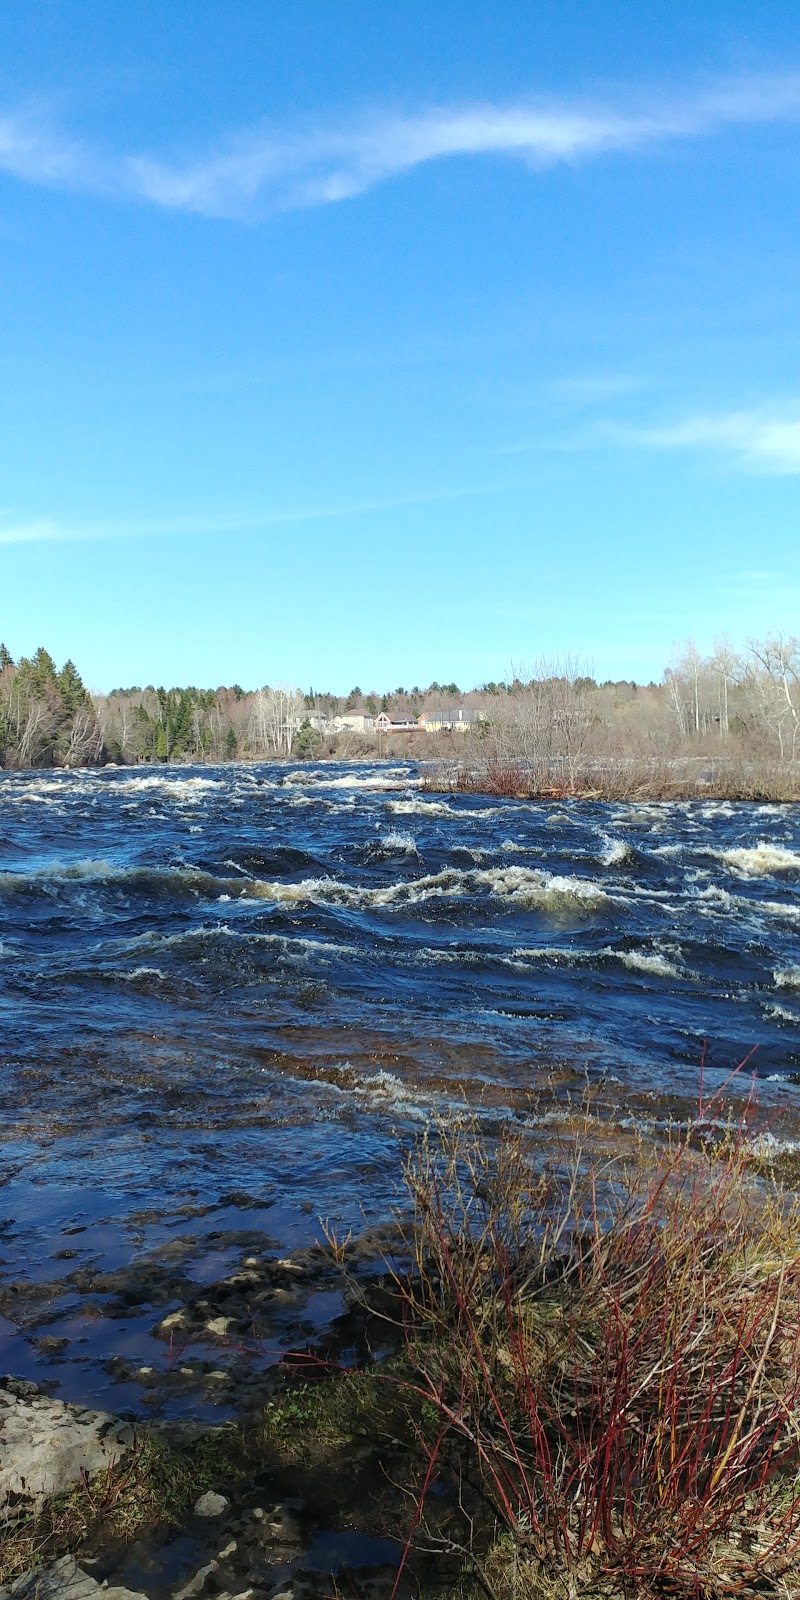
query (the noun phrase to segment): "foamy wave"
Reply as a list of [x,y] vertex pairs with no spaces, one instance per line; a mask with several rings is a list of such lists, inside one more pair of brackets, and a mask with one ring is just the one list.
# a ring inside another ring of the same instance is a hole
[[463,814],[445,802],[435,801],[425,801],[421,799],[405,799],[386,802],[386,809],[397,815],[442,816],[459,816]]
[[388,791],[415,787],[421,780],[413,778],[405,768],[387,768],[377,773],[359,771],[332,776],[323,769],[307,769],[287,773],[284,782],[286,786],[298,786],[304,789],[316,787],[335,790]]
[[616,962],[630,970],[653,976],[676,978],[685,978],[690,975],[665,954],[657,951],[616,950],[612,947],[604,947],[595,952],[552,946],[539,947],[523,947],[515,949],[513,953],[515,957],[535,961],[545,961],[558,965],[590,967],[596,965],[599,958]]
[[755,847],[745,847],[712,852],[732,870],[745,877],[766,877],[785,872],[800,872],[800,854],[796,851],[761,840]]
[[212,924],[204,923],[173,934],[164,934],[152,929],[121,942],[110,942],[105,948],[114,948],[124,955],[139,949],[148,950],[175,948],[205,940],[227,939],[240,942],[244,945],[268,945],[277,947],[282,953],[293,959],[317,958],[344,955],[355,957],[363,954],[363,950],[351,944],[307,936],[260,932],[248,928],[232,928],[226,921]]
[[355,906],[391,907],[396,904],[412,904],[443,897],[468,897],[480,891],[524,905],[557,911],[596,908],[606,904],[608,896],[592,882],[574,877],[565,877],[519,866],[465,872],[454,869],[385,887],[356,887],[331,879],[311,879],[289,884],[254,881],[243,886],[240,892],[249,897],[269,899],[279,902],[320,901]]
[[378,843],[381,851],[391,854],[405,854],[417,856],[418,852],[416,842],[410,834],[397,831],[393,831],[379,838]]
[[605,948],[600,953],[604,956],[619,962],[629,970],[655,976],[674,978],[682,978],[687,976],[686,972],[660,952],[631,950],[625,951],[616,951],[610,948]]
[[404,774],[396,777],[386,776],[365,777],[353,776],[345,776],[335,779],[323,780],[320,786],[331,789],[358,790],[374,792],[389,791],[410,787],[408,777]]
[[117,974],[124,982],[134,982],[144,979],[153,978],[166,982],[167,976],[160,968],[145,966],[140,966],[129,972],[124,972]]
[[96,775],[82,773],[79,779],[65,771],[62,777],[54,778],[33,777],[21,784],[17,784],[10,793],[10,798],[34,798],[51,795],[63,796],[72,793],[86,793],[90,792],[92,778]]
[[613,838],[607,835],[603,835],[603,842],[606,848],[599,858],[601,864],[607,867],[620,866],[634,858],[634,852],[630,845],[623,840]]
[[413,958],[414,962],[425,961],[435,965],[446,964],[459,965],[467,967],[482,968],[488,964],[501,966],[507,969],[519,972],[528,971],[530,964],[516,952],[511,955],[503,955],[496,952],[477,949],[456,949],[428,947],[414,949]]
[[183,777],[169,773],[144,775],[120,779],[115,772],[91,772],[81,771],[80,775],[66,772],[59,778],[38,778],[15,788],[10,797],[18,803],[54,805],[87,798],[96,803],[100,798],[127,795],[138,796],[140,800],[156,797],[186,804],[198,804],[207,793],[224,787],[224,779],[200,777]]
[[767,901],[743,902],[750,909],[759,911],[765,916],[792,921],[800,920],[800,904],[791,904],[783,902]]
[[428,1093],[417,1087],[412,1090],[399,1078],[384,1068],[372,1073],[357,1070],[348,1059],[331,1066],[317,1077],[303,1079],[304,1090],[313,1088],[326,1099],[332,1095],[342,1101],[357,1099],[365,1111],[375,1110],[384,1118],[388,1112],[416,1122],[427,1120],[433,1111],[442,1107],[442,1097]]
[[428,816],[455,817],[462,821],[478,821],[500,815],[504,808],[500,807],[457,808],[444,801],[423,800],[414,798],[391,801],[387,802],[387,808],[395,814]]
[[795,989],[800,989],[800,965],[794,965],[781,969],[775,969],[773,976],[776,988]]
[[767,1016],[777,1021],[781,1021],[788,1022],[796,1026],[800,1026],[800,1015],[777,1003],[770,1003],[765,1006],[764,1010]]
[[432,1098],[418,1092],[411,1094],[402,1081],[392,1073],[382,1069],[373,1074],[357,1073],[358,1091],[371,1102],[377,1102],[380,1107],[392,1109],[413,1120],[424,1120],[426,1116],[424,1106],[426,1101],[432,1104]]
[[710,885],[697,892],[695,899],[717,904],[724,909],[735,909],[738,903],[737,899],[722,887],[715,885]]
[[568,948],[552,946],[542,947],[520,947],[515,949],[513,953],[515,958],[535,962],[546,960],[556,965],[578,966],[592,959],[587,953]]
[[773,1162],[782,1156],[796,1154],[800,1149],[800,1141],[786,1137],[778,1137],[768,1130],[752,1139],[750,1146],[752,1154],[755,1158],[769,1163]]
[[111,863],[103,859],[87,859],[69,863],[53,862],[30,873],[0,872],[0,887],[12,892],[38,882],[45,884],[86,880],[106,880],[114,876],[116,870]]
[[169,775],[165,773],[112,781],[114,792],[139,793],[162,792],[174,797],[182,798],[201,794],[225,786],[224,780],[202,777],[181,777]]

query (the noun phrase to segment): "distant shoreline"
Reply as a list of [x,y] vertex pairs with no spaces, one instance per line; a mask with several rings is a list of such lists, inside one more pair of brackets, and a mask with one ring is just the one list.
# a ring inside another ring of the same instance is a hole
[[788,771],[776,765],[759,765],[681,757],[665,761],[624,760],[588,763],[570,773],[563,763],[553,762],[536,765],[510,759],[502,762],[440,764],[424,774],[422,787],[431,793],[454,792],[522,800],[643,802],[722,801],[764,804],[792,804],[800,801],[800,764]]
[[427,761],[393,750],[382,755],[323,755],[304,759],[290,756],[250,757],[124,763],[106,762],[78,766],[0,767],[0,779],[14,775],[154,771],[178,773],[196,767],[204,770],[266,766],[290,769],[347,766],[374,766],[377,770],[400,762],[417,769],[415,784],[423,793],[486,796],[514,801],[668,803],[719,801],[756,804],[794,804],[800,802],[800,763],[787,770],[777,764],[727,762],[700,756],[647,761],[632,759],[587,763],[570,774],[558,760],[537,764],[511,759],[500,761],[451,761],[442,757]]

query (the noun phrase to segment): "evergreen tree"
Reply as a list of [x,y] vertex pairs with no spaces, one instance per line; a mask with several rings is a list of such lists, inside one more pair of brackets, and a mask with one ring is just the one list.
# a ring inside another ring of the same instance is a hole
[[84,686],[81,678],[73,662],[68,659],[61,670],[57,675],[56,681],[63,705],[66,711],[73,714],[80,706],[90,704],[90,698]]
[[13,659],[5,643],[0,643],[0,672],[14,664]]
[[32,676],[37,688],[44,689],[51,684],[55,684],[57,680],[57,674],[54,660],[47,650],[40,646],[36,651],[31,664]]
[[292,754],[301,760],[314,759],[319,755],[322,743],[319,731],[311,726],[310,720],[306,718],[301,725],[294,739],[292,750]]

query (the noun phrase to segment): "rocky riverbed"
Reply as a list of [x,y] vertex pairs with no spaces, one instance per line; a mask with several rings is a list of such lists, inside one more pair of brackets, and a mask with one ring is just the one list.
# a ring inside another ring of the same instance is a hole
[[[234,1271],[203,1287],[187,1277],[183,1252],[96,1277],[90,1288],[104,1303],[105,1317],[148,1314],[165,1359],[149,1374],[136,1372],[151,1397],[150,1415],[118,1416],[67,1403],[39,1384],[14,1378],[0,1379],[0,1524],[2,1540],[0,1600],[88,1600],[99,1591],[115,1600],[142,1593],[150,1600],[191,1600],[195,1597],[328,1595],[334,1578],[358,1594],[386,1594],[397,1565],[405,1507],[383,1476],[393,1451],[403,1450],[376,1425],[374,1397],[367,1396],[358,1369],[387,1353],[389,1282],[383,1278],[381,1253],[392,1245],[387,1230],[350,1245],[345,1277],[336,1243],[277,1256],[264,1235],[237,1240],[241,1257]],[[45,1296],[26,1307],[34,1316]]]

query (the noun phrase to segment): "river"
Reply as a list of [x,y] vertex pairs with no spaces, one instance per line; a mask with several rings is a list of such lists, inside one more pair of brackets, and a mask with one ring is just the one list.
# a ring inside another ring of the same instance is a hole
[[790,806],[719,803],[541,803],[425,793],[412,764],[144,768],[0,775],[0,993],[1,999],[0,1369],[51,1382],[62,1396],[137,1409],[144,1388],[136,1373],[161,1359],[151,1308],[106,1316],[116,1279],[138,1259],[178,1259],[193,1283],[213,1280],[267,1226],[277,1251],[310,1242],[322,1215],[354,1230],[387,1217],[397,1189],[397,1151],[439,1113],[467,1099],[487,1120],[535,1118],[538,1086],[595,1084],[609,1116],[648,1127],[692,1103],[705,1044],[707,1085],[715,1085],[752,1049],[761,1103],[779,1139],[791,1146],[800,1121],[800,812]]

